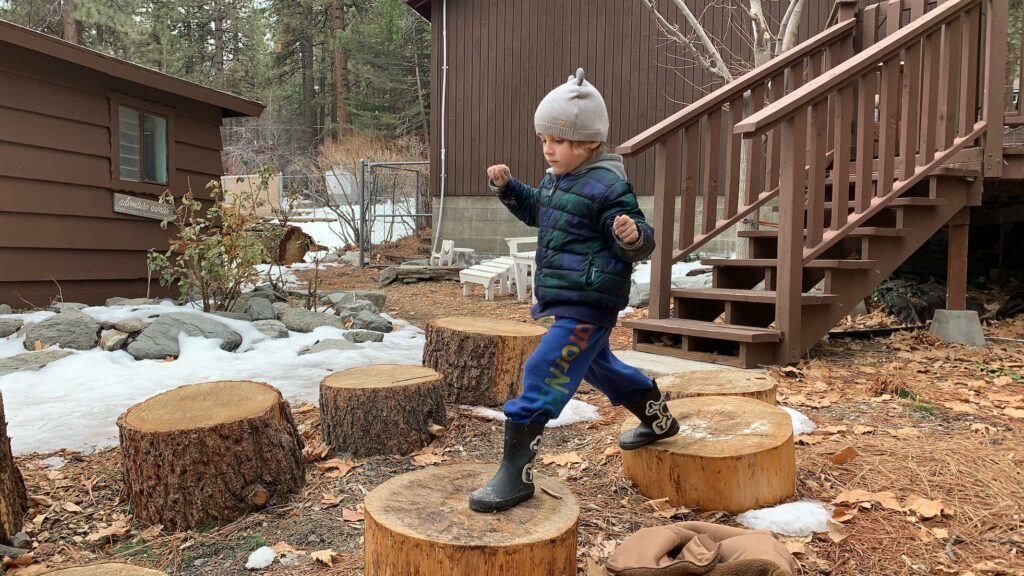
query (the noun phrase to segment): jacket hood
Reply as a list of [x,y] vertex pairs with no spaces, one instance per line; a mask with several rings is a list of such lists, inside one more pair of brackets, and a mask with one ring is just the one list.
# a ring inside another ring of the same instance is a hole
[[[595,159],[585,161],[570,173],[580,176],[590,171],[603,168],[611,171],[623,180],[627,180],[627,177],[622,156],[617,154],[603,154]],[[552,168],[548,168],[547,172],[552,174]]]

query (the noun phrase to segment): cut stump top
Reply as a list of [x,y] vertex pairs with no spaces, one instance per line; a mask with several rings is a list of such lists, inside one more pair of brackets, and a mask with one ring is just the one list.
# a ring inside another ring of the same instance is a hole
[[280,400],[281,394],[269,384],[249,381],[216,381],[182,386],[160,394],[130,408],[123,417],[125,424],[139,430],[157,432],[204,428],[245,419],[260,415]]
[[349,369],[329,375],[323,381],[323,385],[334,388],[382,388],[412,385],[437,381],[443,378],[441,374],[429,368],[413,365],[374,365]]
[[167,576],[164,572],[127,564],[119,563],[103,563],[89,566],[75,567],[58,569],[41,573],[49,576]]
[[[365,512],[377,523],[392,531],[409,537],[448,545],[482,547],[517,546],[556,538],[576,526],[579,514],[578,501],[568,488],[558,481],[539,474],[535,475],[536,494],[532,499],[504,512],[493,514],[478,513],[469,509],[467,500],[470,493],[486,484],[497,470],[497,465],[481,464],[460,464],[423,469],[392,478],[369,493],[364,500]],[[559,499],[545,493],[543,488],[558,495]]]
[[[701,396],[670,401],[665,404],[680,423],[680,431],[676,436],[654,443],[650,448],[709,458],[728,458],[761,452],[782,445],[793,433],[791,417],[783,410],[755,399],[736,396]],[[629,416],[622,425],[622,432],[635,427],[639,422],[635,417]]]
[[739,370],[723,369],[713,369],[672,374],[658,378],[658,387],[664,390],[682,394],[701,395],[727,395],[770,390],[776,386],[775,380],[766,374]]
[[524,322],[488,318],[466,317],[457,316],[438,319],[431,321],[434,326],[462,332],[486,335],[511,337],[532,336],[543,336],[547,330],[541,326]]

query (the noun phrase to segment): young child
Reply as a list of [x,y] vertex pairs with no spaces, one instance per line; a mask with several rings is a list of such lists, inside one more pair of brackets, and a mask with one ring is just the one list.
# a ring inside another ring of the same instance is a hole
[[678,433],[679,425],[669,412],[655,383],[635,368],[621,362],[609,350],[609,335],[628,300],[633,262],[646,258],[654,249],[653,230],[645,220],[626,176],[621,156],[602,153],[610,125],[605,104],[598,90],[585,80],[582,67],[567,82],[549,92],[536,109],[534,122],[549,168],[539,187],[534,189],[511,177],[505,164],[487,168],[491,188],[510,211],[526,224],[539,228],[534,287],[537,302],[531,313],[534,319],[553,315],[556,319],[524,367],[522,395],[503,406],[506,417],[503,461],[493,480],[470,495],[469,508],[482,513],[509,509],[534,495],[532,465],[546,421],[558,416],[584,378],[607,396],[613,405],[623,405],[641,420],[640,426],[619,436],[621,449],[632,450]]

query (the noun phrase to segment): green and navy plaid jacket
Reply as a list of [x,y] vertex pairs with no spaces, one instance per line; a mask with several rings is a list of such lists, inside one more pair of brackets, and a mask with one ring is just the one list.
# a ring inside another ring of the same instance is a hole
[[[621,155],[605,154],[567,174],[556,176],[549,171],[538,188],[532,188],[513,178],[502,189],[494,188],[503,204],[519,219],[528,225],[539,228],[534,288],[538,303],[531,312],[535,319],[544,316],[565,316],[604,326],[615,326],[618,311],[626,306],[630,292],[632,264],[649,256],[654,248],[653,231],[639,207],[631,185],[626,179]],[[632,246],[625,246],[612,232],[614,218],[622,213],[636,221],[640,237]]]

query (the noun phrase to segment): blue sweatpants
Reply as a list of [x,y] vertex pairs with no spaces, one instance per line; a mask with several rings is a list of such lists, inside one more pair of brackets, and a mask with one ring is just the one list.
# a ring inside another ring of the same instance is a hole
[[653,387],[652,381],[639,370],[620,361],[610,352],[609,337],[612,329],[582,322],[566,317],[558,317],[525,364],[523,378],[523,392],[519,397],[505,403],[504,412],[507,418],[518,423],[543,422],[558,417],[584,378],[607,396],[613,405],[631,402]]

